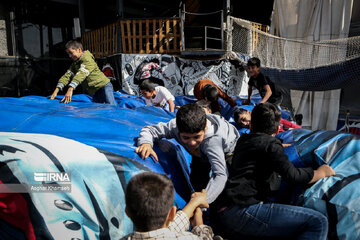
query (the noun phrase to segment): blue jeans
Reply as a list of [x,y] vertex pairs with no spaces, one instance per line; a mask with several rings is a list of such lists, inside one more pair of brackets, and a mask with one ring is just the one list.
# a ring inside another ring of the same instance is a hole
[[245,207],[241,207],[236,205],[226,208],[219,216],[222,229],[229,239],[248,239],[248,237],[253,237],[261,239],[277,237],[273,239],[285,238],[292,239],[326,240],[328,231],[328,222],[326,217],[321,213],[312,209],[297,206],[293,206],[281,204],[267,203],[266,204],[260,203]]
[[95,92],[94,96],[93,94],[93,100],[91,101],[98,103],[106,103],[112,105],[117,105],[116,100],[115,102],[113,86],[110,81],[109,83],[102,88]]

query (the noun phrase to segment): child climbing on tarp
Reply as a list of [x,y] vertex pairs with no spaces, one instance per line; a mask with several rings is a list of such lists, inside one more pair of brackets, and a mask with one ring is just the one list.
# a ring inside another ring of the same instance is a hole
[[203,99],[209,102],[211,106],[211,110],[213,114],[217,114],[216,113],[220,114],[221,112],[221,106],[218,100],[219,97],[223,99],[225,101],[232,107],[238,106],[237,105],[237,103],[230,97],[224,92],[215,84],[209,79],[202,79],[196,83],[194,87],[194,95],[197,100],[203,100]]
[[269,198],[280,189],[281,178],[290,184],[312,184],[322,178],[336,175],[331,167],[325,164],[314,170],[310,168],[295,168],[286,155],[279,139],[274,137],[279,131],[281,113],[275,104],[267,103],[261,103],[254,108],[251,115],[250,134],[245,134],[240,137],[236,145],[232,162],[229,168],[229,177],[225,188],[216,202],[218,217],[218,223],[229,239],[235,239],[251,237],[263,238],[268,237],[295,239],[319,239],[323,240],[327,239],[328,225],[327,218],[320,212],[307,208],[274,203],[269,202]]
[[66,51],[69,57],[73,62],[70,67],[67,71],[59,80],[55,90],[50,97],[50,99],[54,99],[57,96],[58,92],[68,85],[68,89],[66,93],[61,102],[67,103],[71,102],[73,92],[79,84],[82,84],[85,89],[87,93],[93,97],[93,102],[101,103],[105,103],[113,105],[117,105],[114,97],[114,93],[113,86],[110,81],[99,68],[97,64],[94,59],[94,56],[88,51],[84,51],[81,43],[75,40],[71,40],[65,45]]
[[153,149],[153,143],[164,138],[170,139],[175,138],[192,156],[190,179],[192,185],[195,191],[200,191],[205,188],[207,192],[207,200],[209,204],[215,200],[224,188],[228,176],[227,171],[226,160],[231,159],[236,142],[240,135],[236,128],[231,124],[218,115],[210,114],[206,114],[201,106],[195,103],[191,103],[181,107],[176,114],[176,118],[171,120],[167,123],[160,123],[156,125],[147,126],[142,129],[139,136],[136,151],[143,159],[152,156],[158,161],[157,155]]
[[145,99],[146,106],[156,106],[164,108],[168,108],[169,112],[174,112],[175,108],[175,104],[174,103],[175,97],[171,94],[169,90],[162,86],[156,86],[153,82],[148,79],[142,82],[139,86],[139,91],[140,89],[141,94]]
[[[234,111],[234,120],[238,127],[241,128],[249,129],[250,128],[251,116],[252,106],[247,106],[249,110],[240,107]],[[279,132],[283,132],[289,129],[301,128],[301,126],[293,123],[289,121],[282,118],[281,117],[279,128]]]
[[247,100],[243,101],[243,105],[250,104],[253,87],[257,88],[262,99],[260,103],[270,102],[277,105],[281,104],[283,97],[280,91],[277,89],[275,84],[271,81],[269,77],[260,72],[261,67],[259,58],[254,57],[249,59],[247,64],[250,77],[248,84],[248,96]]

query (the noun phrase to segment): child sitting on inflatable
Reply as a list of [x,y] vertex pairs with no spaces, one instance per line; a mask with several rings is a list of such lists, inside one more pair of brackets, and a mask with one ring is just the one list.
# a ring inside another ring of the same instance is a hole
[[271,81],[269,77],[260,72],[261,67],[259,58],[254,57],[249,59],[247,64],[250,77],[248,84],[248,98],[242,104],[246,105],[251,103],[251,98],[253,87],[254,87],[258,90],[260,95],[262,98],[261,103],[269,102],[277,105],[281,104],[283,97],[280,91],[277,89],[275,84]]

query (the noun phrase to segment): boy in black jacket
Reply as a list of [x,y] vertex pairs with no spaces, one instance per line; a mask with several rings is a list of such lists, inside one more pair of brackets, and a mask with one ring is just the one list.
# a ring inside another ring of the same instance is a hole
[[281,104],[283,97],[280,91],[276,88],[275,84],[271,81],[269,77],[260,72],[261,67],[259,58],[254,57],[249,59],[247,64],[250,77],[248,84],[248,99],[243,101],[244,105],[250,104],[253,87],[257,88],[262,99],[260,103],[270,102],[277,105]]
[[229,169],[229,177],[225,188],[219,199],[219,219],[225,232],[229,234],[229,239],[237,239],[241,236],[248,237],[269,237],[299,239],[326,239],[328,227],[327,218],[319,212],[303,207],[272,203],[268,201],[274,191],[278,190],[281,180],[280,175],[288,184],[311,184],[322,178],[336,175],[329,165],[322,165],[316,170],[309,168],[295,168],[284,152],[280,141],[273,136],[278,133],[281,115],[280,110],[272,103],[263,103],[256,106],[252,111],[250,127],[250,134],[246,134],[240,137],[236,145],[231,165]]

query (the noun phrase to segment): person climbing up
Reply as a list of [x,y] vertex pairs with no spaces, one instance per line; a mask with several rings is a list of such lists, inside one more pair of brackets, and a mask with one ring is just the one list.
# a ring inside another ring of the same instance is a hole
[[210,103],[211,105],[211,109],[213,114],[217,113],[221,114],[221,107],[218,101],[219,97],[226,101],[231,107],[233,107],[237,106],[237,103],[230,97],[224,92],[215,84],[209,79],[202,79],[196,83],[194,87],[194,95],[197,100],[201,100],[204,99]]
[[261,67],[259,58],[254,57],[249,59],[247,64],[250,77],[248,84],[248,98],[242,102],[245,105],[250,104],[253,87],[257,88],[262,99],[260,103],[270,102],[277,105],[281,104],[283,97],[280,91],[277,89],[275,84],[271,81],[269,77],[260,72]]
[[[245,128],[249,129],[250,128],[251,116],[251,111],[245,109],[240,107],[234,111],[234,120],[238,127],[241,128]],[[279,132],[283,132],[290,129],[301,128],[303,128],[301,126],[291,122],[282,118],[280,119]]]
[[[206,201],[206,190],[199,192],[193,193],[190,200],[184,208],[178,211],[174,205],[174,186],[171,180],[168,176],[153,172],[144,172],[136,175],[130,179],[125,191],[125,198],[126,204],[125,211],[127,215],[132,221],[135,227],[135,232],[129,234],[120,240],[137,240],[141,239],[146,240],[166,239],[173,240],[177,239],[190,240],[213,240],[213,234],[211,227],[203,224],[202,213],[200,208],[208,208],[209,206]],[[192,227],[191,233],[188,231],[190,223]]]
[[319,212],[308,208],[275,203],[271,202],[270,198],[278,191],[282,179],[290,184],[312,184],[323,178],[336,175],[334,171],[328,164],[323,164],[314,171],[312,167],[304,168],[295,168],[286,155],[279,139],[273,137],[278,133],[281,115],[280,111],[276,105],[269,103],[261,103],[253,109],[251,114],[250,133],[242,135],[237,142],[231,164],[229,168],[229,177],[224,190],[216,201],[217,217],[222,232],[230,239],[248,238],[248,237],[285,239],[303,239],[326,240],[328,231],[328,222],[326,216]]
[[92,96],[92,101],[98,103],[105,103],[113,105],[117,105],[114,97],[114,93],[113,86],[110,81],[99,68],[95,60],[93,55],[88,51],[84,51],[81,43],[75,40],[70,40],[65,46],[67,53],[69,57],[73,62],[70,67],[64,75],[60,78],[56,87],[49,99],[53,99],[57,96],[58,92],[68,85],[67,91],[61,102],[67,103],[71,102],[72,98],[73,92],[79,84],[82,84],[88,94]]
[[226,163],[230,161],[236,142],[240,135],[235,126],[231,124],[218,115],[210,114],[206,114],[202,107],[195,103],[191,103],[181,107],[178,111],[175,118],[166,123],[161,122],[156,125],[146,126],[141,130],[135,151],[143,159],[151,156],[158,162],[158,157],[153,148],[154,143],[163,138],[169,139],[174,138],[190,153],[192,157],[190,177],[190,181],[195,191],[200,191],[205,188],[207,192],[207,200],[209,204],[215,200],[224,188],[228,176]]
[[174,100],[175,100],[174,96],[169,92],[169,90],[162,86],[155,86],[153,82],[148,79],[146,79],[139,85],[139,89],[141,93],[141,95],[145,98],[146,106],[158,106],[166,109],[170,111],[170,112],[174,112],[175,108]]

